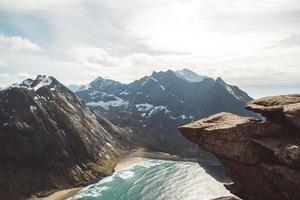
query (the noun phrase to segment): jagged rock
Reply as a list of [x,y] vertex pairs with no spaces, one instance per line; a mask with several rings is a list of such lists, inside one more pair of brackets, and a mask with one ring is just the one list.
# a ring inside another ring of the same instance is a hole
[[296,95],[284,95],[271,97],[267,97],[256,100],[250,102],[246,108],[252,111],[259,113],[268,118],[270,118],[274,120],[277,119],[285,119],[292,123],[295,126],[300,129],[300,95],[294,94]]
[[[268,97],[253,101],[248,105],[248,109],[259,112],[268,119],[264,121],[239,116],[229,113],[220,113],[198,121],[183,126],[179,128],[182,134],[190,140],[197,144],[202,148],[214,154],[223,163],[226,173],[234,183],[226,186],[232,193],[243,199],[256,200],[263,200],[267,199],[278,200],[293,200],[300,199],[300,139],[299,130],[296,122],[299,115],[299,105],[300,95],[285,95],[287,96]],[[294,122],[290,116],[293,116]]]
[[27,79],[21,83],[0,91],[0,199],[22,199],[36,193],[43,196],[47,190],[48,191],[70,187],[90,184],[111,173],[123,147],[117,138],[122,134],[126,134],[124,131],[108,122],[109,121],[100,120],[87,108],[83,105],[71,91],[61,84],[54,77],[38,76],[36,80]]

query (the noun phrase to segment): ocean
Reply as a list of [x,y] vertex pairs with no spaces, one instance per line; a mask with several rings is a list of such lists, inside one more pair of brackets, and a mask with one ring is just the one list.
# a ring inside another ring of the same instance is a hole
[[189,162],[171,161],[159,160],[151,159],[133,166],[125,170],[117,171],[113,175],[103,179],[99,182],[85,188],[73,197],[67,200],[207,200],[223,196],[231,195],[222,184],[206,173],[204,169],[200,167],[198,163]]

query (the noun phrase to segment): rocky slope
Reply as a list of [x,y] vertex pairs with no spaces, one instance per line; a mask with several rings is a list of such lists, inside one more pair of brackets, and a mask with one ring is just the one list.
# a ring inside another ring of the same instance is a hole
[[226,186],[232,193],[246,200],[263,200],[267,199],[278,200],[293,200],[300,199],[300,128],[299,124],[300,118],[300,95],[284,95],[264,98],[250,102],[247,108],[264,116],[267,120],[261,121],[251,118],[243,117],[229,113],[220,113],[205,119],[197,121],[179,128],[183,135],[200,147],[212,153],[217,156],[223,164],[228,175],[232,179],[233,184]]
[[177,126],[185,124],[199,118],[203,118],[215,113],[226,111],[246,116],[255,116],[255,114],[246,110],[244,107],[248,101],[252,100],[247,94],[236,87],[226,84],[220,77],[216,80],[195,73],[185,69],[180,71],[153,72],[150,76],[146,76],[129,84],[122,84],[116,81],[104,79],[100,77],[95,80],[88,85],[83,87],[75,93],[81,99],[93,110],[101,113],[115,124],[132,129],[136,136],[137,140],[145,146],[154,150],[165,151],[175,153],[182,155],[193,155],[198,153],[198,148],[194,146],[179,133]]
[[98,180],[102,177],[110,174],[123,147],[118,140],[126,137],[126,131],[115,126],[104,118],[97,117],[86,107],[77,98],[70,90],[61,84],[54,77],[38,76],[36,80],[27,79],[21,83],[0,91],[0,199],[22,199],[31,195],[36,194],[43,195],[43,192],[53,190],[75,186],[87,185]]

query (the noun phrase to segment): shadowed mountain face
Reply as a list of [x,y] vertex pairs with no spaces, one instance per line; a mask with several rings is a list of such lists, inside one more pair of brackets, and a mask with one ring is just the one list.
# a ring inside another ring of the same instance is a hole
[[115,126],[105,119],[97,117],[87,108],[83,105],[71,91],[52,77],[38,76],[36,80],[27,79],[21,83],[0,91],[0,199],[20,199],[38,192],[73,186],[86,185],[96,181],[102,177],[111,173],[113,168],[120,153],[123,148],[118,138],[126,137],[126,131]]
[[[102,113],[113,122],[121,126],[131,128],[136,135],[137,140],[145,146],[157,150],[166,151],[186,156],[193,156],[199,151],[179,133],[176,127],[200,118],[206,117],[212,114],[224,111],[231,112],[245,116],[257,116],[244,108],[246,103],[252,99],[244,92],[240,90],[235,86],[228,85],[223,80],[219,78],[215,80],[211,78],[205,78],[199,82],[189,80],[191,78],[185,69],[181,72],[174,72],[170,70],[165,72],[153,72],[151,76],[146,76],[129,84],[122,84],[115,81],[98,78],[88,85],[83,87],[76,92],[76,95],[85,102],[87,106],[96,111]],[[197,75],[192,71],[193,77]],[[204,77],[199,75],[197,77]]]

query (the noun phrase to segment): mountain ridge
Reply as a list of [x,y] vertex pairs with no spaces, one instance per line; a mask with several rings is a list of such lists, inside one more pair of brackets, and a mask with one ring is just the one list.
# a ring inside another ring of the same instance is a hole
[[[114,87],[103,87],[104,82],[101,80],[102,87],[98,87],[90,85],[86,87],[86,89],[75,92],[78,97],[86,103],[86,105],[96,112],[100,112],[106,117],[122,127],[127,127],[137,134],[137,138],[140,138],[139,142],[146,146],[155,150],[180,153],[178,146],[182,142],[192,146],[190,142],[183,138],[176,128],[178,125],[182,125],[195,119],[203,118],[215,113],[222,111],[228,111],[247,116],[259,117],[244,108],[246,103],[253,99],[244,92],[238,89],[238,87],[226,84],[222,79],[215,80],[211,78],[206,78],[199,82],[192,82],[184,79],[171,70],[161,72],[154,72],[150,75],[146,76],[127,84],[123,84],[119,82],[115,81]],[[188,148],[182,148],[183,154],[195,154],[195,152],[184,152]],[[193,147],[191,151],[198,150]]]

